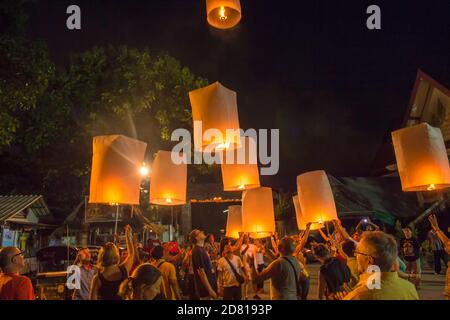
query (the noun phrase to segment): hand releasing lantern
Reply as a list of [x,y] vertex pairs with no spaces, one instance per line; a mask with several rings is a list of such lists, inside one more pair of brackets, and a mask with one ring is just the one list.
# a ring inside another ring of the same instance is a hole
[[403,191],[429,191],[443,189],[450,187],[450,172],[448,156],[442,134],[439,128],[432,127],[426,123],[405,128],[392,132],[392,138],[400,177]]
[[[302,214],[299,202],[299,198],[298,195],[294,195],[296,196],[293,196],[293,201],[296,214],[297,225],[299,230],[306,230],[306,224],[304,218]],[[311,231],[320,229],[324,227],[324,225],[320,223],[312,223],[310,229]]]
[[[250,137],[245,137],[241,140],[244,142],[239,149],[228,151],[223,160],[221,167],[224,189],[226,191],[235,191],[244,190],[260,187],[259,173],[257,163],[257,152],[256,143]],[[229,161],[234,163],[228,163],[229,157],[234,161]]]
[[93,138],[93,156],[91,173],[89,203],[122,204],[139,204],[141,176],[139,171],[144,159],[147,143],[120,135],[110,135],[108,136],[98,136]]
[[221,29],[228,29],[233,27],[238,24],[242,17],[241,12],[241,6],[239,0],[206,0],[207,16],[207,20],[210,25],[216,28]]
[[[186,158],[183,164],[175,164],[172,160],[172,152],[166,151],[158,151],[154,160],[152,168],[152,174],[150,182],[150,203],[160,205],[180,205],[186,203],[187,171]],[[182,157],[187,158],[184,153]]]
[[297,183],[298,197],[301,210],[305,223],[323,223],[338,219],[333,195],[326,172],[322,170],[313,171],[302,174],[297,177]]
[[[189,92],[189,96],[192,108],[192,115],[194,123],[194,144],[196,149],[203,152],[207,146],[210,152],[228,149],[235,149],[240,146],[239,125],[236,92],[228,89],[218,82],[216,82],[208,86]],[[210,136],[209,137],[208,133],[217,133]]]
[[233,206],[229,206],[228,209],[228,213],[226,229],[226,237],[228,237],[238,239],[240,236],[239,232],[242,232],[242,207],[239,205],[235,205]]
[[263,238],[268,236],[275,231],[275,220],[273,202],[272,189],[267,187],[261,187],[252,189],[243,192],[242,201],[242,231],[250,233],[250,237],[257,238]]

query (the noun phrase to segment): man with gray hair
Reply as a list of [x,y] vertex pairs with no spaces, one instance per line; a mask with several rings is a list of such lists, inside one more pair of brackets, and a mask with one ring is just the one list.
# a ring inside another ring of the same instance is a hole
[[[380,231],[364,232],[362,239],[359,243],[355,251],[359,272],[361,273],[360,280],[354,290],[344,297],[344,300],[418,300],[419,298],[415,287],[410,282],[400,278],[396,271],[392,271],[398,255],[397,243],[392,236]],[[371,273],[371,269],[376,271]]]
[[28,277],[19,275],[20,270],[24,267],[24,261],[23,252],[15,247],[5,247],[0,250],[0,269],[3,273],[0,273],[0,300],[34,300],[35,297],[31,281]]

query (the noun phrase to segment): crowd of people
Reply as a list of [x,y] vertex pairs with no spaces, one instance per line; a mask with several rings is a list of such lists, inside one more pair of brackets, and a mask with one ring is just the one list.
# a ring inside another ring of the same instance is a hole
[[[180,246],[175,242],[161,243],[153,237],[144,245],[139,243],[128,225],[125,229],[126,249],[121,253],[116,243],[108,242],[100,249],[95,266],[92,262],[90,250],[85,248],[79,250],[75,263],[79,268],[79,287],[73,291],[72,300],[211,300],[215,299],[234,300],[261,299],[265,281],[270,280],[269,292],[270,300],[308,300],[310,285],[310,272],[306,255],[312,255],[320,264],[317,299],[336,300],[417,300],[421,277],[420,245],[409,227],[403,229],[404,237],[399,241],[369,221],[365,221],[363,229],[359,224],[351,237],[339,220],[334,220],[332,233],[326,233],[319,229],[323,242],[310,241],[310,224],[298,235],[279,239],[276,233],[264,238],[254,238],[243,232],[239,239],[224,238],[217,242],[212,234],[206,235],[202,230],[194,230],[190,233],[188,242]],[[23,253],[16,247],[5,247],[0,250],[0,300],[31,300],[35,298],[31,279],[19,274],[24,265]],[[442,272],[441,259],[447,265],[447,256],[450,252],[450,240],[439,227],[436,217],[432,214],[429,218],[431,229],[428,236],[434,255],[436,273]],[[447,267],[444,296],[450,300],[450,273]]]

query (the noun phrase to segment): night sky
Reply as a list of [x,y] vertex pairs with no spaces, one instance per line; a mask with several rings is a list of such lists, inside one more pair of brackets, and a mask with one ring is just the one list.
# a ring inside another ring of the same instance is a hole
[[[92,47],[111,44],[142,48],[147,47],[156,52],[168,52],[197,75],[207,78],[211,82],[218,81],[237,92],[241,128],[279,128],[281,144],[280,160],[282,168],[276,177],[261,179],[264,184],[295,188],[295,176],[307,170],[323,169],[335,175],[350,176],[369,176],[375,154],[390,132],[401,125],[418,68],[447,85],[450,83],[450,4],[448,0],[396,1],[325,1],[321,0],[301,1],[241,0],[243,15],[241,23],[232,30],[215,30],[206,23],[205,0],[154,0],[102,1],[53,0],[49,1],[28,1],[29,35],[34,39],[46,40],[52,58],[60,65],[68,64],[70,54],[81,52]],[[80,5],[82,13],[82,31],[70,31],[66,29],[66,7],[71,4]],[[374,3],[381,7],[382,29],[373,31],[366,28],[366,7]]]

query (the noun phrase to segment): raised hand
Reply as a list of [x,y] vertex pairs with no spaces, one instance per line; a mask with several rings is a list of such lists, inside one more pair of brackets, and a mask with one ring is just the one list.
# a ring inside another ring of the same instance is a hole
[[433,214],[429,216],[428,219],[433,229],[439,229],[438,222],[436,216]]

